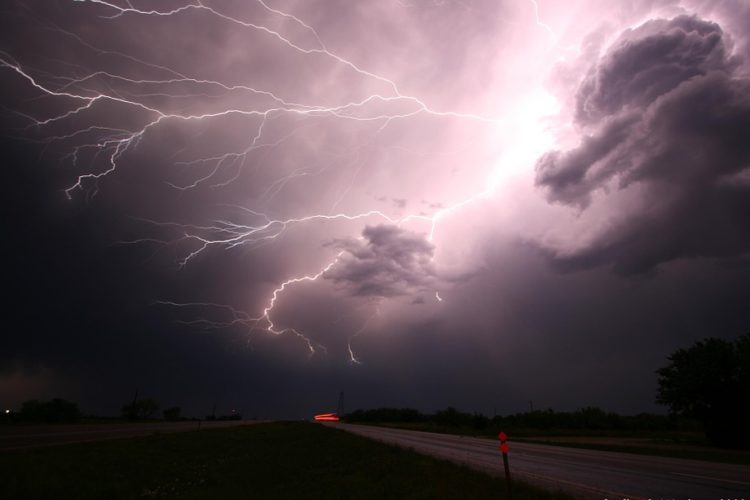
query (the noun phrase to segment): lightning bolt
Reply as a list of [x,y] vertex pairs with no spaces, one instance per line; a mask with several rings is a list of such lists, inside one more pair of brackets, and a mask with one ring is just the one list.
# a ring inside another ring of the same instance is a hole
[[530,0],[533,6],[535,17],[536,24],[540,27],[547,31],[550,35],[554,43],[558,38],[556,34],[548,24],[546,24],[540,20],[539,6],[536,0]]
[[[64,125],[105,103],[126,106],[141,123],[133,128],[92,125],[63,134],[46,136],[47,143],[76,141],[68,157],[75,166],[83,155],[91,151],[95,157],[104,156],[103,169],[81,174],[63,191],[70,200],[78,190],[96,196],[99,181],[117,170],[121,159],[152,130],[168,122],[200,122],[234,115],[255,121],[255,131],[246,147],[230,152],[175,163],[185,167],[200,167],[205,170],[188,183],[168,183],[173,188],[183,192],[208,183],[213,187],[225,186],[237,179],[249,155],[262,148],[277,148],[296,133],[297,128],[275,141],[264,141],[265,128],[270,120],[282,115],[297,117],[325,117],[376,124],[378,134],[395,120],[405,120],[421,114],[436,118],[470,120],[490,125],[503,124],[502,120],[480,114],[434,109],[419,97],[403,93],[394,80],[370,71],[329,49],[314,28],[296,16],[271,7],[263,0],[256,1],[270,15],[282,17],[303,29],[313,37],[316,45],[308,47],[295,43],[280,32],[265,25],[231,16],[198,0],[169,10],[143,10],[126,1],[124,6],[106,0],[73,0],[76,4],[97,6],[111,12],[105,18],[115,20],[126,16],[171,17],[197,11],[238,27],[255,31],[299,54],[324,57],[345,69],[382,86],[384,91],[332,106],[287,100],[267,89],[190,76],[164,65],[154,63],[126,54],[97,47],[76,34],[56,26],[49,27],[96,53],[116,56],[161,73],[163,78],[136,78],[110,71],[86,71],[79,67],[73,76],[47,75],[24,66],[10,54],[0,51],[0,67],[12,72],[43,95],[68,104],[67,109],[51,116],[39,117],[22,114],[30,123],[27,129],[42,131],[53,125]],[[485,189],[430,214],[414,213],[396,218],[376,209],[357,213],[324,213],[281,219],[244,207],[237,207],[245,217],[259,221],[254,223],[216,219],[205,225],[141,219],[144,223],[175,232],[175,239],[142,238],[120,243],[184,244],[192,247],[178,262],[181,268],[211,248],[230,249],[242,246],[253,248],[276,239],[292,226],[324,221],[361,221],[376,219],[399,226],[410,221],[420,221],[429,225],[428,240],[433,241],[440,222],[466,206],[491,195],[496,187],[491,182]],[[300,283],[317,281],[335,266],[343,254],[342,250],[317,271],[285,280],[272,291],[260,315],[255,316],[227,305],[207,302],[188,302],[160,301],[159,305],[183,309],[210,311],[222,317],[218,319],[201,318],[183,322],[213,328],[224,328],[241,325],[252,331],[262,330],[274,335],[295,335],[305,343],[311,355],[325,348],[295,329],[278,326],[273,319],[274,309],[286,289]],[[209,92],[241,93],[262,100],[258,107],[218,109],[210,112],[176,112],[165,107],[149,103],[148,97],[161,96],[177,97],[164,89],[187,85],[199,90],[179,97],[210,96]],[[326,167],[316,170],[300,168],[270,184],[260,198],[267,199],[279,192],[293,179],[319,172]],[[352,350],[351,341],[367,328],[372,316],[348,340],[350,363],[360,363]],[[333,206],[334,211],[354,183],[363,162]],[[537,24],[555,36],[550,27],[539,20],[538,4],[532,0]],[[227,180],[220,180],[219,175],[228,170],[234,172]],[[442,302],[439,292],[435,292],[436,301]],[[118,91],[113,90],[114,83],[123,87]]]
[[352,347],[352,341],[366,330],[373,318],[380,315],[380,306],[381,304],[379,300],[375,308],[374,312],[366,319],[360,328],[347,339],[347,348],[349,356],[349,363],[353,365],[361,365],[362,361],[357,357]]

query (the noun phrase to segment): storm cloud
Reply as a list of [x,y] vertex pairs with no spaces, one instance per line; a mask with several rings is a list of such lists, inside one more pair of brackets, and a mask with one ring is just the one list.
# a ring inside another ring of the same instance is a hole
[[[558,263],[569,267],[609,265],[624,273],[648,271],[659,264],[681,258],[707,257],[726,258],[740,257],[750,251],[750,183],[746,182],[750,171],[750,84],[736,55],[732,55],[732,40],[717,24],[687,15],[668,20],[654,20],[626,32],[593,64],[576,92],[576,122],[584,134],[578,146],[566,151],[550,151],[537,161],[536,184],[545,189],[549,200],[575,207],[617,213],[619,218],[595,237],[587,246],[566,255],[558,255]],[[612,195],[620,190],[637,193],[637,202]],[[595,208],[591,200],[598,197]]]
[[362,239],[353,239],[337,243],[344,251],[332,268],[324,274],[324,278],[333,281],[336,285],[347,288],[353,295],[360,296],[392,297],[415,294],[435,286],[437,280],[432,263],[434,245],[427,241],[425,235],[412,232],[390,225],[366,226],[362,233]]

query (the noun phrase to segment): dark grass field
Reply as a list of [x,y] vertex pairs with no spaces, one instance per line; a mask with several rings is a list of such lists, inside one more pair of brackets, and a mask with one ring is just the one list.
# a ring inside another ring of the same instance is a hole
[[[750,450],[734,450],[724,449],[709,445],[703,433],[697,432],[645,431],[618,431],[555,429],[524,429],[510,429],[506,431],[511,440],[567,447],[648,455],[690,459],[732,464],[750,465]],[[496,431],[479,430],[468,427],[459,427],[443,426],[429,423],[369,423],[365,424],[429,432],[491,438],[497,439]]]
[[[206,430],[0,453],[0,499],[119,498],[219,498],[224,499],[247,498],[272,499],[285,498],[368,499],[400,498],[427,499],[459,499],[505,498],[505,481],[463,467],[312,423],[297,422],[264,424],[226,429]],[[514,499],[570,499],[566,495],[549,493],[521,483],[514,483]]]

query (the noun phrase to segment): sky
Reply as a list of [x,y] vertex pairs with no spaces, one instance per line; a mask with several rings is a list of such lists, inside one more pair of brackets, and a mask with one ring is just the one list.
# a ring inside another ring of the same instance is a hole
[[3,332],[0,336],[0,405],[16,409],[26,399],[60,397],[77,401],[85,413],[115,414],[135,393],[196,416],[240,410],[246,417],[300,418],[335,409],[340,391],[345,392],[345,410],[386,406],[432,411],[450,406],[491,415],[545,408],[567,411],[591,405],[626,414],[666,410],[655,404],[656,373],[671,352],[706,337],[735,338],[750,330],[750,4],[739,0],[654,1],[438,0],[345,1],[341,0],[142,0],[14,1],[5,2],[0,17],[0,132],[3,158]]

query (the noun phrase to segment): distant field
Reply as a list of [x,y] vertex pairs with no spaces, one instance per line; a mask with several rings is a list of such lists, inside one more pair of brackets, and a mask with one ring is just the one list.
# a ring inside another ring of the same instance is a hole
[[[262,424],[252,426],[199,431],[0,453],[0,498],[18,499],[55,498],[341,498],[363,499],[404,498],[471,498],[504,498],[505,481],[466,468],[315,424],[299,422]],[[549,493],[521,483],[514,483],[514,499],[569,499],[566,495]]]
[[[511,440],[606,451],[612,451],[678,458],[683,458],[733,464],[750,465],[750,451],[736,450],[728,450],[710,446],[702,433],[695,432],[661,431],[604,431],[600,430],[544,429],[506,429]],[[496,438],[497,432],[463,427],[438,426],[433,423],[371,423],[366,424],[414,430],[481,437]]]

